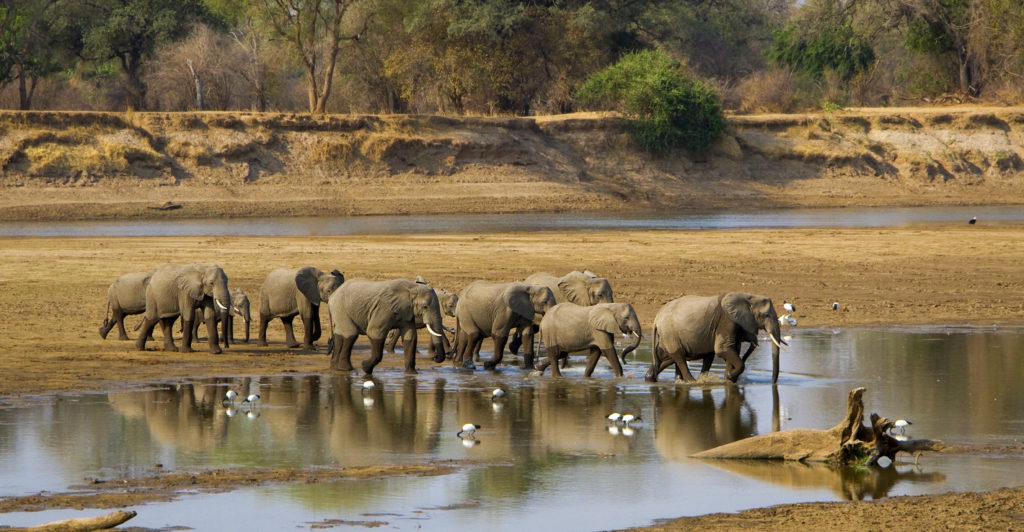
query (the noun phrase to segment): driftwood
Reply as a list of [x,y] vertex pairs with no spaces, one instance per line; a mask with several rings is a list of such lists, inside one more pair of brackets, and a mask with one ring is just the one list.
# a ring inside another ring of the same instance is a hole
[[882,456],[886,457],[893,461],[897,452],[904,451],[917,455],[924,451],[940,451],[945,445],[939,440],[898,440],[887,433],[894,423],[888,419],[872,413],[870,428],[863,424],[864,408],[862,398],[865,388],[860,387],[850,391],[846,416],[838,425],[826,430],[798,429],[762,434],[720,446],[695,454],[694,458],[717,459],[777,459],[846,464],[866,459],[867,465],[875,465]]
[[175,203],[171,201],[168,201],[158,206],[150,206],[147,208],[154,210],[160,210],[165,211],[170,210],[174,210],[182,208],[182,205]]
[[34,532],[75,532],[110,529],[115,527],[133,518],[138,514],[134,511],[118,511],[100,516],[87,518],[76,518],[48,523],[23,529],[24,530]]

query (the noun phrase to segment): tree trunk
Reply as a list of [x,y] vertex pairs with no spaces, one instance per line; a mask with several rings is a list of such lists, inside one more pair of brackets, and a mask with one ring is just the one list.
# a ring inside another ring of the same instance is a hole
[[202,84],[201,80],[195,69],[191,59],[186,59],[187,64],[194,82],[197,106],[198,110],[202,111],[204,107]]
[[88,518],[77,518],[53,522],[23,529],[22,530],[34,532],[75,532],[80,531],[103,530],[113,528],[133,518],[138,514],[134,511],[118,511],[112,513],[96,517]]

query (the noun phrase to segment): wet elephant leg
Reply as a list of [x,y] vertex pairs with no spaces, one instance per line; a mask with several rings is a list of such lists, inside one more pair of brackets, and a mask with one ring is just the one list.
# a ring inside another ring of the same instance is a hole
[[416,350],[417,336],[414,329],[410,329],[403,339],[403,346],[405,361],[405,374],[416,374],[415,364]]
[[594,370],[599,359],[601,354],[601,350],[593,346],[589,351],[587,356],[585,369],[584,376],[590,378]]
[[144,319],[139,336],[136,340],[136,348],[139,350],[145,350],[146,342],[156,325],[161,320],[157,319]]
[[385,344],[385,353],[390,354],[394,354],[397,343],[400,335],[398,329],[392,329],[388,334]]
[[557,361],[559,354],[559,346],[555,345],[546,345],[546,352],[547,358],[538,362],[535,368],[538,371],[543,374],[546,369],[549,365],[552,367],[552,375],[555,377],[561,377],[561,374],[558,368]]
[[664,357],[664,353],[663,349],[659,347],[655,347],[652,351],[652,364],[644,378],[646,382],[657,382],[658,376],[663,369],[662,364]]
[[296,348],[300,345],[297,341],[294,335],[293,324],[294,316],[282,316],[281,319],[285,329],[286,337],[285,343],[288,348]]
[[714,355],[706,355],[702,361],[702,365],[700,373],[700,376],[703,376],[709,372],[713,363]]
[[310,344],[319,340],[322,335],[322,330],[320,322],[319,305],[313,305],[311,311],[310,319],[312,323],[312,335]]
[[613,372],[616,377],[623,377],[623,370],[621,365],[617,354],[614,348],[610,348],[602,351],[603,354],[610,364],[612,368]]
[[354,369],[351,363],[351,350],[358,336],[344,337],[338,334],[334,334],[332,339],[331,366],[331,370],[346,371],[351,371]]
[[683,350],[680,349],[677,351],[669,353],[670,360],[677,365],[678,370],[682,373],[682,377],[685,382],[692,382],[696,380],[692,375],[686,362]]
[[507,332],[506,334],[493,336],[494,348],[494,353],[491,359],[484,363],[484,368],[487,370],[493,370],[502,362],[503,354],[508,337]]
[[739,376],[743,373],[745,366],[738,353],[734,350],[724,350],[716,353],[716,355],[722,358],[726,363],[726,378],[735,383]]
[[524,347],[522,365],[522,369],[526,370],[530,370],[534,369],[535,356],[534,337],[534,332],[531,326],[523,332],[522,337]]
[[383,353],[384,337],[380,338],[370,338],[371,350],[370,358],[363,362],[362,367],[364,371],[367,375],[371,375],[374,368],[382,361]]
[[217,325],[217,321],[212,310],[207,310],[205,319],[208,337],[209,352],[212,354],[218,354],[222,353],[218,336]]

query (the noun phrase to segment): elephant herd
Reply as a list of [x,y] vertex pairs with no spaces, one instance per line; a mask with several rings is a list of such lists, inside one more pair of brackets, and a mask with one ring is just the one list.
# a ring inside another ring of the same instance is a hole
[[[512,354],[522,348],[522,368],[544,372],[549,365],[556,377],[572,353],[587,353],[585,376],[590,377],[601,357],[605,357],[615,375],[621,378],[626,355],[638,347],[644,334],[632,305],[614,302],[610,281],[589,271],[574,271],[561,277],[539,272],[520,282],[473,281],[458,295],[429,285],[423,278],[382,280],[348,279],[337,269],[327,273],[309,265],[298,269],[278,268],[269,273],[260,288],[257,345],[267,346],[267,324],[277,318],[283,322],[287,347],[313,350],[322,333],[319,315],[320,303],[327,302],[330,320],[329,350],[331,370],[352,371],[351,351],[360,334],[368,337],[371,356],[360,365],[367,375],[382,361],[385,351],[393,352],[397,340],[402,339],[406,372],[414,372],[418,330],[429,332],[428,350],[437,364],[451,358],[457,368],[474,369],[484,338],[492,338],[495,354],[483,364],[486,370],[500,365],[507,344]],[[229,289],[227,275],[218,265],[165,265],[152,272],[123,274],[108,287],[107,315],[99,332],[104,339],[116,324],[121,341],[128,339],[124,326],[125,315],[144,314],[135,346],[143,351],[157,323],[162,327],[164,350],[189,351],[201,323],[205,323],[210,353],[219,353],[234,340],[233,324],[235,315],[245,322],[245,342],[249,341],[249,298],[240,289]],[[676,375],[686,381],[694,380],[686,361],[702,360],[701,376],[709,371],[716,355],[726,363],[725,377],[734,383],[744,371],[746,361],[758,344],[758,331],[765,330],[772,342],[773,384],[778,379],[781,322],[769,297],[732,292],[709,297],[685,296],[666,303],[655,317],[652,339],[652,362],[645,379],[654,383],[661,372],[674,364]],[[535,364],[534,339],[538,333],[546,348],[546,359]],[[615,336],[621,333],[634,339],[620,354],[615,351]],[[172,324],[181,317],[182,345],[173,343]],[[302,343],[296,339],[292,324],[297,315],[303,320]],[[456,319],[455,331],[444,326],[442,313]],[[454,333],[454,344],[450,344],[444,332]],[[743,343],[749,346],[740,356]]]

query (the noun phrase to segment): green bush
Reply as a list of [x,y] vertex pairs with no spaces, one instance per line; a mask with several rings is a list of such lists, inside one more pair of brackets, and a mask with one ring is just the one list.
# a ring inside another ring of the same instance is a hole
[[766,54],[770,61],[777,65],[791,67],[816,79],[822,79],[826,71],[833,70],[839,74],[843,81],[849,81],[857,74],[867,70],[875,61],[876,57],[872,47],[848,25],[844,25],[829,29],[814,28],[810,30],[797,24],[791,24],[784,29],[773,31],[774,40]]
[[696,152],[707,148],[725,128],[726,124],[719,95],[713,87],[689,76],[685,67],[661,51],[646,50],[627,54],[615,64],[589,77],[582,85],[577,94],[578,101],[587,108],[619,111],[631,120],[634,138],[644,148],[651,151],[663,151],[680,146]]

